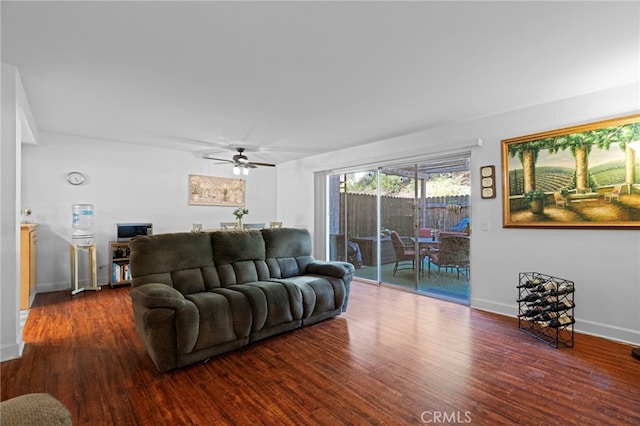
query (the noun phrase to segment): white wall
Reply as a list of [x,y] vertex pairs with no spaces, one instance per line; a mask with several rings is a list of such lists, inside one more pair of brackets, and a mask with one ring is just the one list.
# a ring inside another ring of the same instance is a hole
[[21,183],[19,177],[21,168],[20,159],[23,142],[33,143],[37,142],[38,134],[18,70],[13,66],[2,64],[1,79],[1,115],[2,119],[0,153],[0,167],[1,183],[0,195],[2,202],[0,206],[0,338],[0,361],[16,358],[21,355],[24,344],[22,337],[22,330],[27,315],[20,315],[19,236],[19,208]]
[[18,357],[21,353],[22,337],[19,328],[19,293],[18,256],[17,252],[18,238],[18,226],[16,218],[16,176],[19,171],[16,165],[17,148],[20,144],[19,139],[20,128],[17,124],[16,105],[16,69],[2,65],[1,81],[2,85],[2,128],[2,140],[0,146],[0,170],[2,182],[0,193],[2,200],[0,207],[0,300],[2,319],[0,326],[0,340],[1,361]]
[[[115,222],[152,221],[157,232],[187,231],[193,222],[203,223],[205,227],[217,227],[219,221],[232,221],[231,208],[192,206],[187,205],[187,175],[192,174],[230,176],[229,167],[202,160],[189,153],[53,134],[42,132],[38,146],[24,145],[22,155],[22,208],[30,207],[38,224],[38,292],[70,288],[66,237],[71,233],[71,204],[90,203],[95,205],[100,283],[106,284],[107,244],[112,237]],[[640,344],[640,230],[622,230],[502,229],[502,199],[481,200],[476,190],[472,196],[472,238],[471,303],[473,307],[515,316],[517,273],[523,271],[535,271],[574,280],[576,284],[576,330]],[[472,178],[477,182],[479,166],[493,164],[500,170],[500,143],[502,139],[628,114],[640,111],[640,87],[636,84],[466,122],[453,124],[406,136],[280,165],[276,168],[255,169],[247,180],[247,206],[251,212],[246,222],[284,221],[287,226],[305,227],[314,232],[314,214],[314,172],[359,164],[372,164],[392,158],[429,156],[446,146],[471,143],[481,136],[484,147],[472,149]],[[88,179],[83,186],[74,187],[65,182],[65,174],[73,169],[84,172]],[[487,231],[480,230],[483,223],[489,227]]]
[[[512,316],[517,313],[516,286],[519,272],[540,272],[576,281],[576,330],[638,344],[640,340],[640,230],[502,229],[502,213],[501,188],[496,199],[482,200],[477,191],[478,167],[492,164],[501,170],[501,140],[507,138],[640,112],[640,86],[636,84],[461,123],[457,123],[410,135],[289,163],[280,166],[278,176],[278,209],[286,221],[313,229],[314,215],[322,213],[314,210],[313,196],[308,190],[314,186],[313,172],[360,164],[370,164],[398,157],[415,158],[442,150],[443,144],[459,145],[472,142],[480,136],[484,141],[483,148],[472,148],[472,191],[471,306]],[[481,230],[483,223],[489,230]],[[498,188],[502,184],[499,175]]]
[[[22,150],[22,208],[29,207],[33,210],[32,220],[38,224],[37,255],[37,292],[71,289],[69,268],[68,241],[71,235],[71,205],[81,203],[94,204],[99,284],[108,283],[108,242],[114,239],[115,222],[153,222],[155,233],[190,231],[191,223],[202,223],[205,228],[218,228],[221,221],[228,222],[235,220],[232,214],[234,207],[204,206],[188,205],[188,174],[198,174],[233,178],[230,165],[216,165],[191,153],[41,132],[38,145],[27,145]],[[276,168],[256,168],[246,179],[246,207],[251,211],[245,218],[245,223],[258,223],[279,220],[276,210]],[[69,185],[65,178],[69,171],[79,171],[85,174],[85,183],[78,186]],[[89,274],[85,256],[81,252],[80,281],[87,284]]]

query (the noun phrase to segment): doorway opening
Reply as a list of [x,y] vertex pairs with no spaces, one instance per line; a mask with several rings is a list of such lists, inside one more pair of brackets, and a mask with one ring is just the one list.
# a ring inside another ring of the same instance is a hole
[[470,292],[470,263],[469,250],[471,234],[470,173],[470,152],[416,162],[387,165],[374,168],[349,170],[329,176],[329,255],[331,260],[347,260],[356,267],[355,276],[367,281],[394,286],[414,292],[463,304],[469,304]]

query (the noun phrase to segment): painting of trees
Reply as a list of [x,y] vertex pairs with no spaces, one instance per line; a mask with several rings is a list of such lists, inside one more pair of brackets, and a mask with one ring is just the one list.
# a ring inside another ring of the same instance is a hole
[[508,146],[509,157],[518,157],[522,165],[524,184],[524,193],[537,189],[535,185],[535,172],[536,160],[540,150],[548,150],[551,154],[566,150],[570,151],[575,159],[575,189],[579,190],[594,189],[590,183],[589,174],[589,154],[594,146],[602,150],[609,150],[614,143],[625,153],[625,182],[635,183],[635,150],[628,146],[629,142],[639,141],[640,137],[640,122],[603,128],[598,128],[586,131],[548,137],[526,142],[512,144]]
[[[640,166],[637,152],[640,148],[640,114],[504,140],[503,139],[504,213],[506,227],[514,217],[521,221],[542,222],[545,227],[591,226],[600,227],[614,226],[622,222],[624,226],[636,228],[640,222]],[[553,194],[561,191],[567,197],[566,210],[558,213],[551,208],[536,217],[528,217],[524,201],[528,194],[544,192],[548,197],[547,205],[552,204]],[[614,206],[607,206],[602,201],[605,194],[615,186],[623,185],[624,200]]]

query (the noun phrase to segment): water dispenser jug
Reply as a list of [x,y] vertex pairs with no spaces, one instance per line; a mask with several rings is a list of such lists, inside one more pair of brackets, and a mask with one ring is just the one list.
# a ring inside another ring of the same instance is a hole
[[89,246],[93,244],[94,236],[93,230],[94,222],[94,206],[91,204],[74,204],[72,207],[72,226],[74,230],[72,237],[72,243],[81,246]]

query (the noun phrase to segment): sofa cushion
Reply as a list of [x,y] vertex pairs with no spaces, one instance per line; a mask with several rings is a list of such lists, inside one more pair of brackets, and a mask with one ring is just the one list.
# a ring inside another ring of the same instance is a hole
[[128,242],[132,252],[130,262],[137,276],[141,276],[153,273],[168,272],[180,270],[213,266],[213,261],[211,241],[207,233],[175,233],[173,234],[162,234],[151,236],[139,236]]
[[213,246],[213,256],[221,286],[226,287],[234,285],[269,279],[269,270],[265,261],[265,246],[263,237],[259,230],[251,230],[249,231],[228,231],[211,233],[211,239]]
[[266,280],[270,277],[269,270],[265,261],[263,260],[248,260],[217,266],[217,272],[223,287],[228,287],[236,284],[240,284],[262,280]]
[[306,270],[308,265],[314,261],[314,258],[310,256],[300,256],[298,257],[268,258],[266,262],[269,272],[269,276],[272,278],[285,278],[303,275]]
[[419,231],[419,237],[424,238],[432,237],[432,234],[433,228],[420,228]]
[[247,260],[265,260],[265,242],[259,230],[241,231],[235,231],[216,232],[209,233],[213,247],[213,260],[217,266],[224,265]]
[[326,277],[311,275],[306,275],[282,279],[273,279],[284,284],[292,284],[299,288],[302,299],[303,312],[302,316],[303,320],[312,316],[342,308],[345,300],[345,288],[342,280],[338,278]]
[[311,236],[308,230],[304,229],[286,228],[263,229],[262,232],[265,243],[267,263],[271,278],[286,278],[305,274],[307,265],[313,261]]
[[203,292],[186,296],[186,299],[194,303],[199,315],[197,323],[189,326],[196,329],[197,335],[193,347],[188,351],[199,350],[236,340],[243,337],[248,337],[250,330],[252,315],[248,299],[241,293],[224,289],[216,289],[209,292]]
[[312,247],[311,236],[308,230],[304,229],[288,228],[272,228],[261,230],[264,240],[267,258],[295,257],[304,256],[311,256],[312,252]]
[[302,307],[302,298],[299,288],[289,283],[257,281],[257,282],[235,285],[231,289],[242,293],[248,298],[253,316],[252,332],[260,331],[264,328],[273,327],[283,323],[287,323],[301,318],[303,312]]
[[200,233],[177,233],[173,234],[162,234],[151,236],[139,236],[130,241],[131,255],[130,260],[132,276],[132,288],[148,283],[162,283],[173,287],[185,295],[202,291],[213,288],[220,287],[220,280],[214,267],[210,234]]

